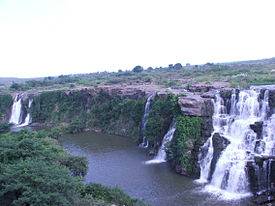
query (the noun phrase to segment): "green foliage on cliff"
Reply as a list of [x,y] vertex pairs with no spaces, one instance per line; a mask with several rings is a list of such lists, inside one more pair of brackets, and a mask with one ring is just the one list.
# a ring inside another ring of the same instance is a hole
[[0,120],[3,116],[4,115],[5,115],[7,111],[11,106],[13,102],[13,99],[11,95],[9,94],[0,94]]
[[31,113],[34,122],[51,123],[53,124],[68,123],[68,132],[73,133],[81,132],[85,129],[98,129],[106,133],[122,135],[134,137],[138,137],[140,125],[140,122],[142,118],[144,107],[144,99],[132,99],[115,95],[111,95],[102,91],[97,93],[91,94],[87,91],[79,90],[81,91],[72,91],[67,93],[64,91],[60,90],[58,91],[51,91],[43,92],[34,98]]
[[112,131],[116,134],[133,136],[138,137],[140,125],[141,120],[143,115],[144,105],[145,99],[130,99],[117,96],[110,96],[103,92],[95,96],[91,110],[89,119],[88,124],[93,127],[97,127],[108,133]]
[[178,98],[177,97],[177,96],[171,94],[171,95],[166,96],[162,97],[155,97],[152,104],[151,109],[149,113],[147,124],[145,130],[145,135],[149,142],[151,146],[157,142],[161,141],[163,137],[169,128],[170,125],[172,121],[173,117],[179,111],[179,107],[177,103]]
[[177,117],[176,121],[176,129],[173,140],[172,141],[167,150],[167,158],[174,166],[179,164],[186,174],[191,176],[195,174],[196,173],[194,164],[196,164],[195,158],[193,152],[194,146],[201,137],[201,129],[202,119],[199,117],[193,117],[181,115]]
[[34,99],[31,114],[34,122],[42,122],[46,121],[55,123],[62,122],[66,122],[72,119],[76,116],[85,111],[85,109],[87,98],[85,97],[86,93],[77,92],[73,92],[67,93],[61,90],[56,91],[46,91],[34,97]]
[[69,206],[81,206],[85,205],[93,206],[97,205],[104,206],[108,206],[112,204],[132,206],[137,205],[144,205],[137,200],[130,197],[117,188],[113,189],[94,184],[85,185],[80,179],[87,173],[87,160],[81,157],[76,157],[68,155],[62,147],[58,145],[55,139],[49,138],[49,133],[45,131],[34,132],[24,131],[14,134],[7,133],[0,135],[0,206],[19,205],[48,206],[56,205]]

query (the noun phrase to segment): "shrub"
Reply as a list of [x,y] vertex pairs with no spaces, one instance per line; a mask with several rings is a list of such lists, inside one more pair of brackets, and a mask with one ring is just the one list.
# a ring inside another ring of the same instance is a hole
[[136,199],[133,199],[126,194],[121,190],[118,188],[109,188],[105,186],[103,186],[99,184],[87,184],[82,194],[84,196],[89,195],[94,199],[99,200],[103,200],[107,202],[108,203],[119,205],[132,206],[138,205],[142,206],[143,205],[145,206],[145,204],[141,202]]

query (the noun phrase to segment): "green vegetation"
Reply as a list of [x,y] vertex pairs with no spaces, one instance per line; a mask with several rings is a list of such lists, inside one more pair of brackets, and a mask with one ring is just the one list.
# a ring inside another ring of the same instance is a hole
[[161,87],[186,88],[190,85],[197,84],[203,84],[210,85],[216,82],[224,85],[244,88],[252,85],[275,84],[275,58],[267,60],[261,60],[257,61],[222,64],[217,64],[209,63],[202,65],[191,65],[183,66],[179,63],[175,64],[176,65],[171,64],[165,67],[149,68],[145,69],[141,66],[137,66],[131,71],[105,72],[100,72],[87,74],[67,75],[61,75],[57,77],[47,77],[43,79],[31,79],[24,82],[15,82],[8,88],[12,91],[23,91],[35,89],[41,90],[66,89],[70,89],[80,87],[95,87],[105,85],[121,84],[132,85],[148,84],[157,85]]
[[108,203],[112,204],[130,206],[144,206],[146,205],[142,202],[138,200],[134,199],[131,198],[118,188],[110,188],[103,186],[99,184],[88,184],[84,189],[84,190],[82,193],[82,195],[87,197],[92,197],[93,199],[102,200]]
[[167,131],[168,130],[171,123],[174,115],[179,111],[179,107],[177,103],[178,98],[174,95],[170,94],[170,95],[164,97],[160,97],[156,96],[152,104],[147,123],[145,130],[145,135],[149,142],[150,147],[152,147],[156,146],[156,144],[160,142]]
[[5,133],[9,131],[11,126],[12,126],[12,124],[5,122],[1,123],[0,124],[0,134],[3,133]]
[[184,116],[182,115],[177,117],[176,128],[175,134],[173,139],[167,150],[167,159],[171,162],[173,166],[179,165],[184,171],[187,175],[193,176],[197,173],[196,168],[196,162],[197,157],[194,153],[194,145],[198,144],[201,138],[201,128],[202,120],[200,117],[196,117]]
[[88,91],[78,90],[67,92],[60,90],[58,91],[52,91],[44,92],[34,98],[31,114],[34,122],[49,123],[55,124],[66,123],[68,124],[67,132],[74,133],[80,132],[86,129],[93,129],[97,128],[103,132],[108,133],[129,136],[137,139],[139,135],[140,121],[142,118],[145,99],[132,99],[114,95],[112,96],[105,92],[101,92],[91,95]]
[[31,205],[36,206],[59,205],[65,206],[68,205],[91,205],[89,206],[98,205],[105,206],[113,204],[130,206],[139,205],[144,205],[143,203],[131,198],[127,195],[117,188],[113,189],[97,185],[90,184],[86,185],[81,181],[87,170],[87,162],[85,158],[71,156],[64,151],[62,147],[57,144],[56,140],[49,137],[49,133],[45,131],[34,132],[26,131],[22,131],[15,134],[8,133],[0,135],[0,204],[4,206],[13,205]]
[[0,121],[3,117],[4,119],[4,116],[9,108],[10,108],[13,102],[13,99],[11,95],[9,94],[0,94]]

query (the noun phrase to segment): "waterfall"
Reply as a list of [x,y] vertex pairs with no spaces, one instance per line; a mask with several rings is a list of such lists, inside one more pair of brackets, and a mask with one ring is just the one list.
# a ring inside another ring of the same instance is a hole
[[207,150],[207,152],[203,159],[202,154],[200,154],[199,158],[199,162],[201,170],[200,180],[199,178],[198,182],[203,183],[207,182],[210,170],[211,161],[213,157],[213,151],[214,153],[213,144],[213,136],[215,133],[219,133],[222,128],[221,123],[224,117],[225,112],[225,108],[223,100],[218,92],[215,97],[215,100],[213,100],[214,109],[214,113],[212,118],[214,131],[212,132],[211,136],[205,143],[202,147],[203,151]]
[[[247,161],[254,161],[254,155],[270,154],[271,151],[274,145],[274,126],[275,124],[274,115],[269,118],[267,117],[268,105],[268,90],[265,91],[263,99],[261,99],[260,94],[261,91],[256,89],[240,91],[237,95],[235,90],[232,92],[230,102],[230,109],[228,112],[224,101],[219,93],[215,96],[214,105],[213,123],[214,131],[211,136],[201,148],[201,153],[199,156],[199,161],[201,172],[199,182],[208,183],[205,188],[206,191],[222,195],[225,198],[231,199],[238,198],[249,195],[250,191],[248,185],[248,178],[245,170]],[[229,143],[223,150],[216,161],[216,164],[213,171],[211,168],[214,160],[213,155],[215,148],[213,145],[213,138],[214,134],[219,134],[219,137],[223,138]],[[250,126],[258,122],[263,122],[263,133],[261,137],[258,137],[255,131]]]
[[[27,114],[25,118],[25,119],[22,120],[22,119],[24,115],[21,113],[23,113],[22,108],[22,103],[23,95],[19,94],[14,98],[13,106],[12,104],[11,116],[9,122],[13,124],[17,127],[23,127],[29,125],[31,121],[31,117],[29,111]],[[28,107],[30,110],[33,101],[31,98],[28,103]]]
[[21,114],[22,100],[20,94],[18,94],[14,99],[13,106],[12,104],[11,116],[9,122],[10,123],[17,125],[21,124],[20,123],[21,118]]
[[[26,117],[23,123],[18,126],[21,127],[27,126],[31,123],[31,119],[30,112],[28,112]],[[28,109],[30,109],[33,101],[32,99],[29,99],[28,105]]]
[[172,140],[174,133],[176,129],[176,121],[173,121],[170,126],[169,130],[168,131],[165,135],[162,141],[162,143],[161,147],[160,147],[158,152],[154,159],[144,162],[147,164],[151,164],[160,163],[166,162],[166,147],[167,143],[168,143]]
[[151,103],[153,100],[155,96],[155,93],[152,94],[151,93],[147,99],[145,106],[144,113],[142,120],[141,130],[142,140],[142,144],[141,142],[140,147],[145,148],[147,148],[149,144],[149,143],[144,133],[145,133],[146,126],[148,118],[149,113],[151,108]]

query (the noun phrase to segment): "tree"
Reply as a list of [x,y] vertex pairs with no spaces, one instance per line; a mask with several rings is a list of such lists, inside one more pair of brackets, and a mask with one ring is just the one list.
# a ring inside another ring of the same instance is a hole
[[143,71],[144,70],[143,67],[138,65],[139,66],[135,66],[132,71],[136,73],[139,73]]
[[147,70],[148,71],[152,71],[154,69],[152,67],[148,67]]
[[174,65],[174,69],[178,70],[182,69],[182,64],[180,63],[178,63]]

